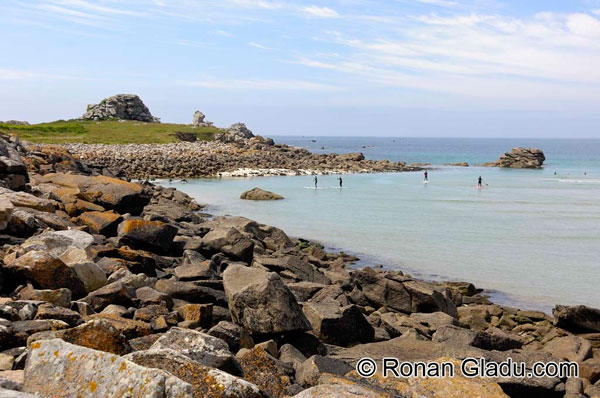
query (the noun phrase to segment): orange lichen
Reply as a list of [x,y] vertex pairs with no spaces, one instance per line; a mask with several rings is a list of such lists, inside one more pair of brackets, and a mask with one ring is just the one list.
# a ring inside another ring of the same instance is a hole
[[89,384],[90,391],[92,392],[92,393],[96,391],[97,387],[97,383],[93,381],[92,380]]

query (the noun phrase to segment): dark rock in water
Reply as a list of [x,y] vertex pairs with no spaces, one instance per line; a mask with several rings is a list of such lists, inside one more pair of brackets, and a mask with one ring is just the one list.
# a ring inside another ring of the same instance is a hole
[[91,120],[117,119],[128,120],[133,120],[145,122],[160,122],[160,119],[152,116],[149,110],[143,102],[137,95],[129,94],[119,94],[102,100],[99,104],[88,105],[87,111],[83,114],[82,119]]
[[275,193],[261,189],[261,188],[256,187],[252,189],[244,192],[240,195],[240,199],[251,200],[279,200],[284,199],[284,197]]
[[591,308],[583,305],[570,307],[568,306],[559,306],[554,307],[553,313],[556,325],[566,330],[573,332],[600,332],[600,309]]
[[541,168],[546,159],[544,154],[540,149],[532,148],[528,148],[516,147],[518,148],[513,148],[511,152],[508,152],[503,155],[495,162],[482,164],[483,166],[509,168]]

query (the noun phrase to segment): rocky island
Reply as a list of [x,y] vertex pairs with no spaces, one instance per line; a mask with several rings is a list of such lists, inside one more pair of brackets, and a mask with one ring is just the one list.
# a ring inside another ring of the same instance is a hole
[[544,154],[540,149],[534,148],[525,148],[519,147],[517,148],[513,148],[511,152],[508,152],[500,156],[500,157],[497,161],[483,164],[483,166],[507,168],[526,169],[524,168],[533,169],[541,168],[546,159]]
[[[82,145],[67,147],[31,144],[4,136],[0,140],[0,213],[2,238],[0,288],[0,396],[24,398],[43,397],[112,397],[206,398],[351,397],[464,398],[597,397],[600,392],[600,309],[557,306],[553,315],[493,304],[469,282],[437,283],[421,281],[399,271],[353,267],[356,257],[324,250],[318,243],[289,237],[284,231],[242,217],[212,218],[190,196],[171,188],[125,181],[147,173],[148,165],[115,168],[109,160],[88,162]],[[510,358],[531,368],[535,362],[569,360],[579,363],[581,378],[512,378],[471,379],[458,375],[453,378],[360,378],[353,366],[365,356],[379,362],[389,355],[407,361],[455,361],[474,356],[496,364]],[[299,158],[312,167],[372,167],[386,163],[368,163],[359,155],[314,157],[303,151],[283,146],[269,153],[274,146],[254,137],[232,140],[241,157],[261,159],[267,154],[287,153],[291,166]],[[205,157],[219,164],[214,153],[224,142],[204,146]],[[159,164],[139,154],[136,161]],[[130,157],[139,149],[132,145]]]

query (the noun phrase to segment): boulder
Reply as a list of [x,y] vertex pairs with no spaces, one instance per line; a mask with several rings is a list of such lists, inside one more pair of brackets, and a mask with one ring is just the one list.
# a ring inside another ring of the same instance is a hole
[[331,384],[323,384],[305,390],[294,396],[293,398],[320,398],[324,397],[347,398],[386,398],[387,394],[385,395],[357,385],[347,385],[339,384],[335,385]]
[[14,276],[15,280],[24,279],[31,282],[36,288],[45,289],[56,289],[65,288],[69,289],[74,297],[82,297],[86,291],[83,282],[80,280],[75,271],[59,259],[44,251],[30,251],[9,264],[5,264],[4,269]]
[[87,225],[91,233],[103,235],[107,237],[112,237],[117,235],[117,228],[123,217],[114,211],[88,211],[80,215],[78,219],[82,224]]
[[0,200],[4,202],[10,202],[15,207],[37,210],[42,212],[53,213],[56,209],[58,205],[56,201],[37,197],[31,194],[24,192],[16,192],[6,188],[0,187]]
[[107,284],[107,280],[105,272],[97,265],[91,262],[85,262],[83,263],[76,263],[70,266],[75,272],[84,285],[86,292],[89,293],[101,288]]
[[270,191],[267,191],[257,187],[252,189],[244,192],[240,195],[240,199],[247,200],[280,200],[285,198],[280,195],[274,193]]
[[574,336],[557,337],[544,345],[543,350],[558,358],[574,362],[582,362],[591,357],[592,355],[592,347],[590,342],[580,337]]
[[297,279],[304,281],[329,285],[331,282],[318,268],[301,257],[293,255],[263,255],[261,256],[255,256],[254,262],[260,265],[278,273],[285,271],[293,272]]
[[148,335],[153,333],[151,325],[146,322],[125,318],[115,314],[101,313],[90,315],[84,318],[86,321],[97,320],[104,320],[110,324],[128,339],[131,339]]
[[146,368],[152,368],[164,370],[193,386],[194,393],[194,397],[211,398],[264,398],[258,387],[244,380],[219,370],[207,366],[195,361],[180,353],[174,350],[168,349],[150,349],[152,350],[134,352],[123,358]]
[[226,143],[242,142],[251,138],[255,135],[248,129],[244,123],[235,123],[228,128],[226,132],[215,134],[215,140]]
[[52,184],[60,187],[75,188],[78,190],[78,196],[82,199],[99,205],[107,209],[113,209],[122,214],[129,213],[133,215],[139,215],[150,200],[149,196],[145,193],[142,185],[133,183],[110,177],[104,176],[91,176],[57,173],[53,173],[42,176],[40,182]]
[[353,368],[345,362],[324,356],[315,355],[306,360],[300,365],[297,367],[296,376],[298,383],[306,387],[317,385],[320,377],[323,373],[335,374],[333,375],[343,376],[350,372]]
[[237,228],[229,227],[220,227],[211,230],[203,237],[201,242],[202,250],[210,255],[220,252],[235,260],[240,260],[247,263],[251,262],[255,246],[254,241],[240,232]]
[[66,308],[71,308],[71,300],[72,294],[70,290],[65,288],[50,290],[35,290],[31,285],[27,285],[26,287],[20,290],[17,295],[20,300],[25,300],[42,301]]
[[16,144],[7,140],[2,137],[0,140],[0,185],[1,185],[9,189],[17,191],[24,190],[29,179],[27,168],[20,155]]
[[485,165],[483,166],[510,168],[517,168],[521,169],[526,168],[535,168],[533,169],[541,168],[545,160],[546,160],[544,154],[540,149],[532,148],[528,148],[516,147],[518,148],[513,148],[511,152],[508,152],[503,155],[495,162],[483,164]]
[[61,339],[69,343],[88,348],[111,353],[118,355],[124,355],[128,353],[132,350],[125,336],[116,328],[111,323],[104,319],[98,319],[89,321],[74,328],[48,332],[43,332],[32,335],[27,342],[29,346],[33,341],[53,339],[56,338]]
[[132,242],[136,247],[143,248],[150,250],[158,250],[163,252],[169,249],[178,230],[177,227],[158,221],[149,221],[141,219],[127,219],[118,225],[118,236]]
[[75,326],[80,322],[81,318],[79,313],[69,309],[57,306],[47,303],[38,306],[36,314],[34,318],[35,320],[50,319],[59,320],[65,322],[71,326]]
[[111,119],[132,120],[146,122],[153,122],[157,123],[161,120],[153,116],[138,95],[130,94],[119,94],[104,99],[98,104],[92,104],[88,105],[86,112],[82,115],[82,119],[87,120],[100,120]]
[[223,340],[227,343],[231,352],[236,353],[242,348],[250,349],[254,346],[254,342],[251,336],[247,333],[245,329],[238,325],[227,321],[221,321],[209,330],[208,334]]
[[237,357],[244,373],[244,378],[259,387],[268,397],[283,397],[289,395],[288,390],[292,385],[292,378],[294,370],[291,366],[273,357],[262,347],[256,346],[251,349],[243,349],[238,352]]
[[94,311],[99,312],[107,306],[112,304],[128,306],[132,305],[132,299],[135,295],[135,289],[126,285],[119,281],[116,281],[92,292],[87,296],[81,300],[89,305]]
[[261,269],[245,267],[238,265],[230,265],[223,274],[224,287],[232,317],[234,322],[242,326],[252,334],[280,333],[310,330],[310,324],[303,313],[294,296],[276,273],[271,273]]
[[155,289],[170,296],[175,299],[185,300],[189,302],[202,304],[209,303],[221,305],[227,305],[227,301],[224,292],[204,286],[199,286],[191,282],[181,282],[173,280],[161,279],[156,282]]
[[572,332],[590,332],[595,333],[600,332],[600,309],[592,308],[581,305],[579,306],[556,306],[553,311],[556,326]]
[[63,231],[48,231],[28,239],[20,246],[27,252],[32,251],[43,251],[54,256],[59,257],[65,253],[68,250],[74,247],[87,251],[94,242],[93,236],[83,231],[75,230],[65,230]]
[[47,398],[80,398],[84,392],[89,397],[118,398],[126,397],[133,398],[193,398],[192,386],[162,370],[143,367],[115,355],[67,343],[59,339],[36,341],[30,345],[30,353],[26,363],[23,390],[29,393],[36,393]]
[[313,302],[308,302],[303,305],[303,311],[310,323],[314,334],[326,343],[341,346],[346,346],[357,343],[367,343],[373,341],[374,335],[374,329],[361,312],[358,306],[354,305],[350,305],[343,307],[336,301],[332,299],[328,299],[317,303]]
[[172,349],[204,365],[227,371],[234,374],[240,374],[239,367],[226,342],[210,335],[192,330],[174,327],[158,339],[151,347],[151,349]]

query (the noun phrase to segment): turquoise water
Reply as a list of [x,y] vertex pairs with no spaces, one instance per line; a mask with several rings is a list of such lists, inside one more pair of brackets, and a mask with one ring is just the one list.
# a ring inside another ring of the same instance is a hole
[[[344,175],[344,189],[337,188],[337,176],[319,176],[319,190],[305,188],[312,186],[312,176],[233,179],[202,179],[174,185],[210,206],[212,214],[242,215],[282,228],[291,235],[318,240],[331,247],[358,254],[363,261],[361,265],[380,264],[429,279],[466,280],[489,290],[497,301],[522,307],[549,310],[556,304],[584,304],[600,307],[600,157],[600,141],[564,141],[506,142],[502,140],[443,140],[434,147],[428,139],[394,139],[369,139],[317,138],[314,144],[305,137],[284,139],[277,137],[276,141],[299,145],[327,146],[325,152],[362,151],[371,158],[405,159],[440,164],[461,161],[476,163],[496,159],[499,153],[516,145],[542,147],[549,161],[545,170],[510,170],[474,167],[440,167],[429,172],[430,184],[424,185],[422,173]],[[239,193],[257,186],[286,196],[284,201],[256,202],[239,200]],[[475,186],[478,175],[482,175],[487,186],[479,191]],[[405,140],[407,147],[393,148],[401,140]],[[375,148],[361,148],[375,144]]]

